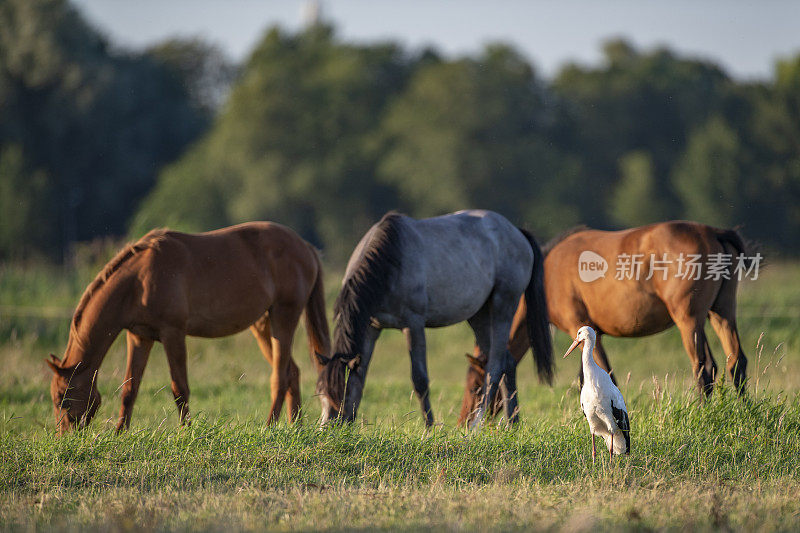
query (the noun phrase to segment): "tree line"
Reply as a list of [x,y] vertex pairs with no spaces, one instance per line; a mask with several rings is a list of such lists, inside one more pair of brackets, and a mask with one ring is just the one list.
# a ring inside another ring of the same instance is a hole
[[471,57],[447,58],[430,49],[411,52],[396,43],[354,44],[341,40],[330,25],[317,25],[296,33],[270,28],[243,64],[232,67],[216,49],[202,42],[173,40],[137,54],[114,49],[64,0],[5,0],[0,8],[0,253],[4,258],[28,253],[61,254],[72,242],[109,234],[137,236],[158,225],[195,232],[253,219],[276,220],[294,228],[336,260],[344,259],[362,233],[389,208],[424,217],[473,206],[497,210],[543,239],[578,223],[611,229],[682,217],[724,227],[743,225],[745,234],[776,250],[794,254],[800,238],[800,54],[777,62],[772,80],[739,82],[713,62],[680,56],[667,49],[638,50],[622,39],[605,43],[603,63],[597,66],[565,65],[551,81],[540,77],[527,59],[509,45],[493,44]]

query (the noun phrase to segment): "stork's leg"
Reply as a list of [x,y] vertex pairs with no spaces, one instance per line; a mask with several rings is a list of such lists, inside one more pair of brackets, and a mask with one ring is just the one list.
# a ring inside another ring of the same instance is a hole
[[613,466],[614,444],[614,434],[612,431],[611,436],[611,443],[609,459],[609,467]]
[[591,435],[592,449],[592,457],[593,463],[594,465],[596,454],[595,435],[592,431]]

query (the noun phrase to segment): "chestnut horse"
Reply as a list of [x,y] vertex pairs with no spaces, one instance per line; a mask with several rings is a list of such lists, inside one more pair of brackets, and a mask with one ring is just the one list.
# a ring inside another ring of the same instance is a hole
[[[597,331],[595,357],[599,365],[614,376],[601,340],[603,334],[619,337],[640,337],[658,333],[674,325],[678,327],[701,393],[710,394],[717,375],[717,368],[704,332],[704,324],[708,317],[725,350],[728,372],[736,388],[742,393],[745,382],[747,360],[742,350],[736,323],[737,255],[746,253],[743,241],[736,231],[720,229],[693,222],[671,221],[620,231],[600,231],[582,227],[571,230],[544,246],[546,298],[550,321],[559,329],[571,336],[583,325],[588,325]],[[474,355],[467,355],[470,362],[459,424],[468,422],[482,395],[485,358],[476,346]],[[524,325],[526,312],[525,302],[521,301],[515,316],[509,342],[509,351],[518,363],[530,346]],[[699,273],[690,268],[689,258],[705,267],[713,259],[723,259],[713,254],[731,254],[727,258],[730,263],[716,273],[702,268]],[[742,267],[751,268],[751,260],[744,257]],[[607,272],[587,270],[601,267],[604,260]],[[579,261],[583,261],[585,281],[581,277]],[[637,257],[641,262],[638,273],[634,271]],[[587,251],[595,255],[580,257]]]
[[301,314],[305,310],[309,342],[314,352],[329,353],[330,343],[325,308],[321,265],[315,250],[288,227],[268,222],[253,222],[200,234],[188,234],[165,230],[154,230],[119,252],[87,287],[73,315],[68,344],[62,361],[52,354],[47,362],[54,373],[51,389],[58,431],[62,433],[74,425],[82,428],[92,419],[101,401],[96,384],[97,372],[110,346],[123,329],[127,330],[127,369],[121,392],[121,407],[117,430],[127,429],[143,373],[154,341],[162,342],[168,358],[172,390],[182,424],[187,422],[189,393],[186,364],[185,335],[212,338],[230,335],[250,327],[264,356],[272,366],[271,387],[272,402],[267,424],[276,421],[286,399],[289,420],[296,421],[300,408],[299,370],[291,355],[293,336]]

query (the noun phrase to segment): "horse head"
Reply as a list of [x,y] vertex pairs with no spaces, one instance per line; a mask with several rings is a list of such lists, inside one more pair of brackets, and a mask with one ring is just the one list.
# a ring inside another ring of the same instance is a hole
[[101,397],[96,385],[96,374],[88,370],[88,366],[79,363],[73,366],[68,366],[53,354],[46,361],[54,374],[51,380],[51,395],[58,434],[60,435],[74,428],[83,428],[90,422],[96,413],[101,403]]
[[[459,425],[465,425],[469,426],[473,421],[478,409],[482,403],[485,389],[487,357],[476,348],[477,355],[465,354],[469,364],[467,371],[465,390],[461,410],[459,417]],[[502,410],[503,406],[502,398],[498,394],[492,407],[490,415],[494,417]]]
[[318,378],[316,392],[320,399],[322,410],[320,423],[323,425],[334,420],[352,422],[363,392],[364,379],[360,372],[361,354],[347,354],[337,353],[329,358],[317,353],[316,356],[321,368]]

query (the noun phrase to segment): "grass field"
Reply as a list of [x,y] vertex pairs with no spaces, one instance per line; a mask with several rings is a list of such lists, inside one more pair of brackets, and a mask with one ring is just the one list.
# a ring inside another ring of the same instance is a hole
[[[71,309],[93,273],[89,267],[68,273],[53,267],[0,265],[0,527],[6,529],[114,530],[419,528],[456,529],[675,529],[800,530],[800,323],[800,264],[771,264],[756,281],[741,286],[739,322],[751,376],[747,398],[741,401],[724,385],[706,405],[699,405],[689,376],[688,361],[675,330],[639,340],[609,339],[606,345],[628,403],[632,425],[632,455],[609,463],[605,454],[593,465],[587,427],[578,406],[575,378],[578,359],[559,361],[555,387],[539,386],[529,356],[520,365],[519,380],[522,424],[510,430],[499,423],[471,433],[455,427],[466,368],[463,353],[471,349],[470,331],[463,325],[429,332],[428,343],[432,401],[438,426],[426,432],[411,388],[409,363],[402,335],[389,331],[381,336],[371,367],[357,425],[318,430],[319,403],[313,395],[315,377],[301,330],[294,355],[302,370],[303,424],[266,427],[269,370],[249,332],[222,340],[189,340],[192,426],[179,430],[163,350],[158,346],[151,355],[129,433],[113,435],[125,359],[122,338],[112,348],[98,377],[103,403],[91,429],[56,439],[44,355],[63,351]],[[718,364],[724,360],[718,341],[708,327]],[[558,333],[555,352],[563,353],[570,340]],[[333,276],[328,283],[329,305],[334,299],[336,285]]]

